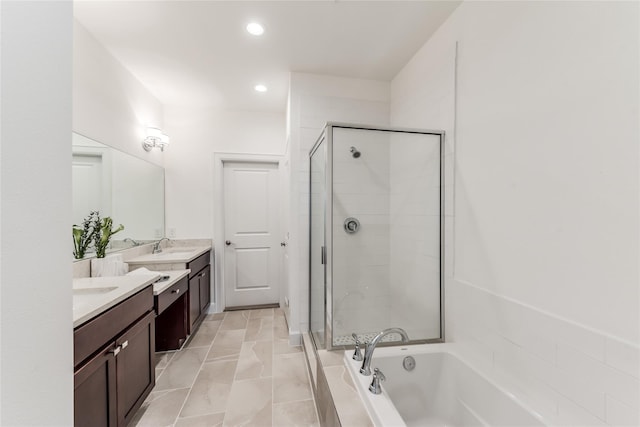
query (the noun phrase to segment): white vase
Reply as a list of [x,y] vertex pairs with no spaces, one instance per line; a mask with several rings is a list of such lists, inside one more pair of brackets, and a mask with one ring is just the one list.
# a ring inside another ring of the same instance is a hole
[[126,273],[126,264],[123,263],[122,254],[113,254],[102,258],[91,258],[91,277],[107,277],[120,276]]

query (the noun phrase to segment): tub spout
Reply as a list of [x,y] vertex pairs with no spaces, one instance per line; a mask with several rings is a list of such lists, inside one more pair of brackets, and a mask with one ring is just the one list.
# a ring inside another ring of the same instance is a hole
[[366,344],[365,354],[360,372],[363,375],[371,375],[370,366],[374,350],[381,339],[385,336],[392,333],[396,333],[400,335],[403,343],[409,342],[409,338],[405,330],[401,328],[388,328],[378,333],[371,342]]

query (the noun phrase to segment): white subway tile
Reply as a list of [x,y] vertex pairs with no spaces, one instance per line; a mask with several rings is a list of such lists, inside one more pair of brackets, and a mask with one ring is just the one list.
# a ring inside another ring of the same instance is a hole
[[605,360],[608,365],[619,370],[640,379],[640,348],[611,338],[607,338],[605,346],[606,350]]
[[606,398],[606,420],[609,425],[616,426],[636,426],[640,425],[640,414],[638,408],[629,406],[607,395]]
[[601,362],[586,355],[570,346],[562,344],[558,346],[558,366],[564,371],[575,378],[585,383],[590,389],[601,391],[631,406],[638,406],[640,399],[640,381],[636,378],[608,366]]
[[550,386],[565,397],[576,403],[588,412],[597,417],[604,420],[605,416],[605,395],[603,390],[595,386],[589,378],[557,368],[549,371],[544,379]]
[[583,427],[594,426],[607,426],[604,420],[594,415],[573,401],[564,397],[558,397],[558,419],[552,424],[563,426]]

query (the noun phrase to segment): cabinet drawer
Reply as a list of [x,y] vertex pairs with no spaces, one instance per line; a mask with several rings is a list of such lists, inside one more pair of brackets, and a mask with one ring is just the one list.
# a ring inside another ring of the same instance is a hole
[[127,328],[146,313],[153,310],[153,287],[150,285],[147,287],[74,330],[74,366],[78,366],[81,362],[94,353],[117,335]]
[[187,268],[191,270],[189,274],[189,278],[191,278],[198,274],[204,267],[210,263],[210,251],[208,251],[187,264]]
[[159,314],[161,313],[179,298],[186,294],[188,290],[188,279],[186,276],[180,280],[169,288],[167,289],[159,295],[155,296],[155,303],[156,313]]

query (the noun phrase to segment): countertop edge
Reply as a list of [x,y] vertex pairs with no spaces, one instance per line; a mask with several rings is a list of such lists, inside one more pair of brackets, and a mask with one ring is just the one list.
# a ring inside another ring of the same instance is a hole
[[151,254],[147,254],[136,257],[126,261],[125,262],[130,265],[135,265],[166,264],[170,264],[187,263],[192,261],[203,254],[207,252],[212,250],[212,246],[202,247],[195,251],[188,257],[179,258],[179,257],[174,258],[168,257],[157,259],[153,259]]

